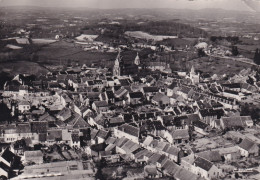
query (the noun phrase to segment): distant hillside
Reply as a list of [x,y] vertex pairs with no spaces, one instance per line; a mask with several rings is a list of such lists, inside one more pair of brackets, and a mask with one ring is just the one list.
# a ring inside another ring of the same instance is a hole
[[109,38],[110,37],[114,39],[118,39],[122,38],[125,32],[128,31],[140,31],[148,33],[152,35],[172,36],[187,37],[197,38],[202,36],[206,38],[207,34],[208,33],[201,29],[194,27],[190,25],[177,22],[172,20],[166,21],[151,21],[140,24],[139,25],[136,21],[128,20],[121,20],[123,21],[119,21],[118,20],[119,24],[111,24],[107,23],[97,24],[90,24],[84,28],[82,29],[84,30],[95,31],[100,34],[100,29],[105,29],[105,30],[102,34],[103,39],[107,39],[105,37]]

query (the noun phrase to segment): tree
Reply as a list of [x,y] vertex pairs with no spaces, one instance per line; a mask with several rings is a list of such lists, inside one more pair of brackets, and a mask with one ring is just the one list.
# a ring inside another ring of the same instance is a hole
[[233,56],[237,56],[239,53],[237,46],[232,46],[232,50],[231,51]]
[[199,48],[198,51],[198,56],[201,57],[207,56],[206,55],[204,51],[203,48]]
[[0,105],[0,121],[3,122],[11,122],[12,118],[11,115],[11,111],[7,106],[6,104],[2,103]]
[[254,61],[257,65],[260,65],[260,50],[257,48],[255,52]]
[[254,79],[252,77],[248,76],[248,80],[246,80],[247,83],[253,85],[254,85]]

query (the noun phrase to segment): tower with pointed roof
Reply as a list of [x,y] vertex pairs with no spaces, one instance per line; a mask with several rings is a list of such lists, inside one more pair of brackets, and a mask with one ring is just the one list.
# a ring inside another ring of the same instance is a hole
[[138,66],[140,65],[140,60],[138,52],[137,51],[137,55],[134,61],[134,64]]
[[116,58],[115,63],[113,69],[113,75],[116,76],[120,76],[121,74],[121,63],[120,65],[122,58],[120,54],[121,54],[120,50],[119,49],[119,52]]
[[200,74],[198,74],[200,73],[196,74],[194,66],[192,66],[191,69],[190,74],[190,78],[192,82],[193,85],[198,84],[200,80]]

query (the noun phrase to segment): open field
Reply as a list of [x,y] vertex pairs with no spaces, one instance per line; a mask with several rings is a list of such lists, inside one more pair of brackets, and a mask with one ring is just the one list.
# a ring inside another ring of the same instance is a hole
[[36,74],[34,75],[41,74],[45,74],[49,71],[48,70],[36,63],[27,61],[17,61],[15,62],[6,62],[0,63],[0,71],[2,72],[6,72],[12,74],[10,75],[23,74]]
[[57,40],[47,39],[32,39],[32,42],[35,44],[49,44],[57,42]]
[[97,35],[92,35],[82,34],[79,36],[75,38],[79,41],[93,41],[99,36]]
[[211,75],[216,74],[221,75],[226,74],[228,75],[235,74],[239,73],[242,69],[246,69],[251,67],[252,65],[241,62],[239,62],[229,59],[217,59],[210,61],[208,57],[202,57],[204,58],[199,58],[189,62],[190,66],[193,65],[196,70],[198,70],[202,71],[206,73],[213,74]]
[[243,56],[248,58],[253,59],[255,54],[255,50],[260,47],[260,45],[256,45],[253,44],[249,45],[237,45],[239,53],[243,55]]
[[60,63],[65,64],[63,63],[69,60],[78,62],[81,64],[85,64],[89,65],[89,64],[103,60],[107,60],[116,58],[116,53],[112,53],[92,52],[88,52],[84,51],[79,47],[75,47],[73,43],[69,43],[64,41],[59,41],[61,42],[54,43],[42,48],[38,53],[39,58],[39,62],[41,62],[56,65]]
[[164,39],[168,39],[179,38],[176,36],[172,36],[156,35],[152,35],[145,32],[139,31],[127,31],[124,33],[128,36],[135,37],[133,38],[146,39],[150,40],[160,41]]
[[[85,51],[79,47],[74,46],[74,44],[63,41],[58,42],[54,43],[42,48],[37,54],[39,57],[39,62],[44,64],[45,63],[51,65],[62,65],[68,62],[68,61],[77,62],[80,64],[84,64],[89,65],[92,63],[98,63],[102,61],[116,60],[115,59],[118,53],[116,52],[107,52],[89,51]],[[124,51],[120,54],[123,56],[124,61],[134,60],[136,56],[136,52],[130,51]],[[143,56],[147,55],[148,51],[147,53],[145,50],[140,52],[140,55]]]

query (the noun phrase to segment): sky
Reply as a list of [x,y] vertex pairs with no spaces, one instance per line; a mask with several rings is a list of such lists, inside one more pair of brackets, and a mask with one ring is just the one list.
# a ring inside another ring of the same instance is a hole
[[260,0],[0,0],[0,6],[26,6],[61,7],[74,7],[72,8],[78,7],[99,8],[103,9],[120,8],[164,8],[185,9],[194,9],[215,8],[219,8],[228,10],[253,11],[258,4],[260,8]]

